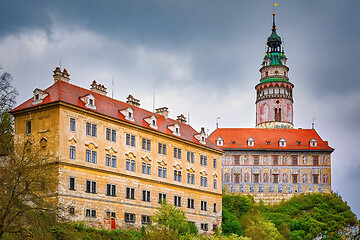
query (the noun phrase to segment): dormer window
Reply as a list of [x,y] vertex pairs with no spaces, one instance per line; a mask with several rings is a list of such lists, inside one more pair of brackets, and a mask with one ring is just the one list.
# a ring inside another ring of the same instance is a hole
[[287,141],[282,137],[279,141],[279,146],[282,147],[286,147],[286,143]]
[[206,144],[206,137],[205,130],[202,126],[201,131],[199,134],[195,134],[194,136],[200,143],[205,144]]
[[219,136],[217,140],[216,141],[217,146],[223,146],[223,139]]
[[129,107],[125,109],[119,111],[125,118],[126,120],[130,121],[134,121],[134,111],[132,107]]
[[32,104],[34,105],[42,103],[46,96],[49,95],[48,93],[43,91],[40,89],[36,88],[33,92],[34,94],[34,98]]
[[254,146],[254,142],[255,142],[253,138],[251,136],[247,141],[247,143],[249,147],[253,147]]
[[172,133],[173,134],[177,136],[181,136],[180,129],[180,125],[178,123],[174,123],[176,124],[170,125],[168,126],[168,130],[169,128]]
[[297,141],[297,145],[301,145],[301,141]]
[[85,96],[80,98],[82,102],[83,101],[84,103],[86,108],[90,108],[91,109],[96,110],[95,101],[95,97],[92,93],[90,94],[89,94]]
[[149,124],[149,127],[156,129],[158,129],[157,122],[157,117],[154,115],[151,116],[143,119]]
[[310,141],[310,147],[317,147],[317,140],[314,138],[313,137]]

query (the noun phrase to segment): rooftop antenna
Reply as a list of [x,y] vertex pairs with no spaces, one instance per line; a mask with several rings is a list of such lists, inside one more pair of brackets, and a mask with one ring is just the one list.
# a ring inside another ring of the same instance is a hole
[[312,125],[312,129],[314,129],[315,123],[316,118],[314,117],[313,116]]
[[155,113],[155,92],[153,92],[153,113]]
[[113,99],[113,95],[114,85],[114,75],[112,78],[112,97]]
[[219,125],[218,119],[219,121],[220,117],[217,117],[216,122],[216,129],[218,129]]

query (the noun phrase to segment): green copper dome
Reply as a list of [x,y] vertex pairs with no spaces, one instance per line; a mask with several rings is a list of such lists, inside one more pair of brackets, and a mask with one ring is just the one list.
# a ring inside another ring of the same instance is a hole
[[273,13],[273,25],[271,31],[272,31],[271,35],[267,38],[267,45],[269,48],[270,52],[281,52],[281,46],[282,42],[281,38],[276,32],[275,17],[275,13]]
[[282,64],[281,59],[286,58],[285,54],[282,52],[268,52],[270,53],[266,53],[265,57],[263,57],[269,59],[270,58],[269,66],[283,65],[283,62]]
[[281,37],[277,35],[276,31],[273,31],[272,33],[267,39],[268,42],[276,41],[280,41],[281,43]]

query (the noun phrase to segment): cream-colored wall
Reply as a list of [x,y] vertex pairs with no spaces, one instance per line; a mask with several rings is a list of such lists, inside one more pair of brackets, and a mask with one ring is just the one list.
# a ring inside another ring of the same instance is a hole
[[[18,143],[28,140],[37,146],[41,144],[48,152],[54,154],[55,158],[59,153],[59,147],[60,127],[59,116],[60,112],[59,108],[54,107],[46,108],[46,111],[39,109],[36,110],[23,112],[15,115],[14,121],[15,131],[15,141]],[[26,122],[31,121],[31,133],[26,135]]]
[[[155,131],[132,126],[114,120],[73,108],[61,107],[60,116],[61,133],[60,138],[60,157],[63,163],[60,173],[60,181],[59,192],[63,202],[67,204],[73,202],[76,209],[75,219],[99,223],[104,222],[105,211],[111,208],[116,212],[117,225],[122,227],[129,226],[137,227],[141,225],[141,214],[147,213],[151,217],[159,206],[158,201],[158,193],[167,193],[167,202],[174,204],[174,195],[182,197],[182,208],[185,212],[189,221],[194,221],[199,228],[201,223],[208,223],[210,232],[213,223],[220,226],[221,220],[222,191],[221,174],[221,153],[180,139],[163,134],[159,134]],[[85,180],[97,181],[97,194],[85,193]],[[97,163],[86,163],[85,158],[85,152],[87,148],[97,152]],[[97,137],[86,136],[86,122],[97,124]],[[117,168],[106,166],[105,160],[106,154],[116,155],[117,163]],[[117,185],[117,197],[106,196],[106,183]],[[85,210],[88,206],[96,207],[98,215],[96,219],[85,217]],[[124,212],[136,213],[136,224],[128,224],[124,222]],[[125,199],[125,187],[132,187],[136,189],[135,200]],[[127,171],[125,167],[127,157],[136,161],[136,172]],[[116,129],[116,142],[106,140],[106,128]],[[136,136],[136,147],[126,146],[126,133]],[[151,203],[141,201],[142,190],[151,190]],[[151,151],[142,150],[142,137],[151,140]],[[142,174],[142,161],[151,164],[151,175]],[[167,178],[158,178],[158,166],[167,167]],[[174,146],[182,149],[182,160],[173,158],[173,150]],[[167,155],[158,154],[158,143],[167,144]],[[187,184],[187,173],[194,171],[195,177],[195,185]],[[182,182],[174,181],[173,173],[175,169],[182,171]],[[76,178],[76,191],[69,190],[69,176]],[[187,163],[187,151],[195,152],[195,163]],[[200,186],[200,173],[208,177],[208,187]],[[195,199],[195,210],[187,209],[187,197]],[[76,160],[70,159],[70,145],[76,146]],[[207,167],[200,165],[200,154],[206,155],[208,159]],[[200,201],[208,201],[208,211],[200,211]],[[74,118],[76,122],[76,131],[70,131],[70,118]],[[217,169],[213,168],[213,158],[217,158]],[[217,189],[213,189],[213,179],[217,179]],[[217,212],[213,214],[213,203],[217,204]]]

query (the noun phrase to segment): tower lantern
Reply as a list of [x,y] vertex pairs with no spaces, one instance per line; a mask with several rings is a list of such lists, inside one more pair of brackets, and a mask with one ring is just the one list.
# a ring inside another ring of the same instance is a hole
[[267,48],[260,72],[261,74],[260,83],[255,86],[257,92],[256,107],[256,127],[261,128],[293,128],[293,99],[292,92],[294,85],[289,81],[288,74],[289,69],[286,65],[287,58],[283,49],[281,37],[276,33],[275,17],[275,13],[273,13],[273,23],[271,31],[271,35],[267,38]]

